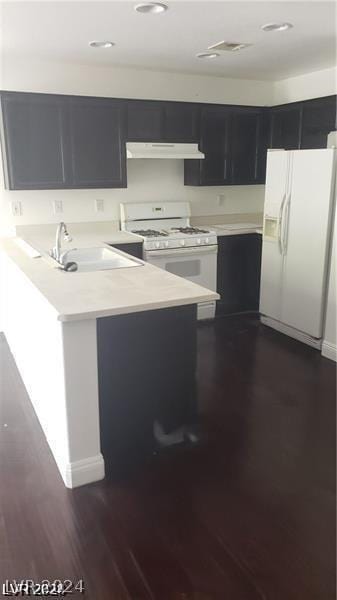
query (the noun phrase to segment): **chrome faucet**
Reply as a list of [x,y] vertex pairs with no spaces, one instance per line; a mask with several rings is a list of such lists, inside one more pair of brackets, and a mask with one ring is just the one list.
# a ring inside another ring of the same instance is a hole
[[60,222],[57,228],[55,245],[51,251],[50,253],[53,258],[60,263],[62,263],[62,258],[61,249],[62,241],[61,237],[63,232],[63,240],[69,242],[73,241],[67,230],[66,224],[64,222]]

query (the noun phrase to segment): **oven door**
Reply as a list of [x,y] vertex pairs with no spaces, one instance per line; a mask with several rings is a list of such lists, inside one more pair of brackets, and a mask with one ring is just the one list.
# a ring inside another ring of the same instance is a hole
[[144,255],[144,259],[148,262],[173,274],[190,280],[212,291],[216,291],[217,255],[217,244],[211,246],[195,247],[153,251],[145,251]]

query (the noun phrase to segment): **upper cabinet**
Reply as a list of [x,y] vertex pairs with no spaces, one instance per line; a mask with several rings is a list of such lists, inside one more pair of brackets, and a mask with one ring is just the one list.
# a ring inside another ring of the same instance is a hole
[[328,133],[336,128],[336,96],[332,96],[270,108],[221,105],[181,102],[134,100],[13,92],[0,92],[1,116],[0,127],[5,183],[7,189],[16,190],[33,189],[126,188],[126,141],[173,143],[197,143],[206,158],[202,160],[185,160],[184,173],[184,185],[199,186],[249,185],[264,183],[267,147],[290,149],[326,147]]
[[203,107],[201,112],[200,135],[200,141],[199,148],[205,154],[205,158],[200,160],[185,160],[184,171],[184,179],[185,185],[200,186],[225,185],[229,182],[230,173],[229,156],[229,141],[230,113],[227,107],[211,106]]
[[303,103],[302,129],[301,142],[301,148],[305,149],[314,148],[323,148],[327,146],[327,134],[337,128],[336,119],[336,96],[329,96],[324,98],[320,98]]
[[329,132],[336,129],[336,95],[276,107],[271,110],[271,124],[270,147],[289,150],[298,149],[306,149],[325,148],[327,144],[327,136]]
[[127,140],[137,142],[155,142],[162,141],[163,137],[164,123],[164,108],[163,103],[154,101],[136,101],[127,101]]
[[294,104],[277,107],[271,110],[271,124],[270,147],[274,149],[283,149],[287,150],[300,149],[302,116],[302,103],[296,103]]
[[103,188],[126,187],[125,113],[123,104],[117,101],[98,98],[79,98],[70,99],[69,106],[69,131],[71,156],[72,186],[78,188]]
[[172,102],[170,103],[165,103],[164,112],[164,139],[173,142],[198,143],[200,136],[199,125],[200,105],[188,103],[180,103]]
[[187,103],[155,101],[143,101],[135,100],[127,102],[127,137],[128,141],[149,142],[198,142],[199,138],[199,110],[198,105]]
[[255,184],[264,182],[268,131],[268,121],[267,112],[263,109],[258,109],[212,106],[202,109],[201,120],[200,149],[205,153],[205,159],[199,160],[185,160],[185,184],[196,186],[211,186]]
[[109,188],[126,186],[125,123],[125,106],[117,101],[97,98],[74,97],[37,94],[15,93],[3,93],[1,97],[2,117],[2,145],[6,188],[13,189]]
[[60,96],[11,93],[2,93],[1,98],[2,117],[1,128],[1,134],[5,182],[7,189],[55,189],[68,187],[69,179],[69,161],[67,140],[66,115],[66,104],[64,98]]
[[243,185],[264,183],[265,179],[267,146],[268,138],[268,126],[269,124],[267,111],[259,109],[239,109],[232,112],[231,123],[231,149],[230,153],[231,163],[231,172],[230,183],[233,185]]

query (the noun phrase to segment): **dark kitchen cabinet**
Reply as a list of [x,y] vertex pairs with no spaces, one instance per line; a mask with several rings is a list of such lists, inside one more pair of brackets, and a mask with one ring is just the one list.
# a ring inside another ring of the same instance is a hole
[[272,109],[271,114],[271,124],[270,147],[274,149],[283,149],[288,150],[299,149],[301,145],[302,115],[303,103],[294,103],[296,104],[286,105]]
[[120,243],[111,245],[112,247],[127,253],[134,257],[142,259],[143,257],[143,243],[141,242],[137,242],[133,243]]
[[11,189],[110,188],[126,186],[125,118],[124,103],[108,99],[5,92],[1,94],[2,129],[1,134],[6,188]]
[[164,117],[164,139],[168,141],[175,142],[195,143],[199,142],[199,114],[200,108],[198,105],[187,103],[172,103],[174,102],[165,104]]
[[336,96],[330,96],[301,102],[293,103],[276,107],[271,110],[271,123],[270,148],[282,148],[287,150],[298,149],[306,149],[325,148],[327,144],[327,134],[337,128],[336,117]]
[[129,101],[127,105],[127,137],[128,141],[150,142],[154,141],[158,142],[163,141],[164,135],[164,103],[153,101],[136,101]]
[[217,304],[217,314],[221,315],[241,312],[258,311],[259,303],[260,280],[261,264],[262,236],[258,234],[243,234],[239,235],[218,236],[217,282],[217,290],[221,297]]
[[268,137],[268,119],[267,112],[263,109],[253,109],[215,106],[202,110],[201,123],[201,136],[200,148],[205,154],[205,159],[199,160],[185,160],[185,185],[197,185],[201,186],[216,185],[242,185],[264,183],[265,179],[266,157]]
[[5,184],[7,189],[54,189],[127,187],[125,140],[134,141],[168,143],[180,142],[197,143],[205,155],[205,160],[184,160],[184,185],[199,186],[249,185],[265,183],[266,147],[290,149],[326,147],[327,134],[336,128],[336,95],[269,108],[160,101],[131,100],[13,92],[1,92],[1,139]]
[[315,99],[303,103],[302,131],[301,140],[301,148],[305,149],[324,148],[327,146],[327,136],[331,131],[336,130],[337,126],[336,121],[336,96],[330,96],[328,97]]
[[249,184],[264,183],[265,179],[267,146],[268,136],[268,117],[266,111],[260,110],[256,111],[243,109],[242,110],[234,111],[231,118],[230,165],[231,163],[230,182],[233,185],[242,185]]
[[193,142],[198,142],[199,138],[199,109],[198,105],[187,103],[155,101],[128,101],[128,115],[127,138],[129,141],[152,142],[184,142],[188,143]]
[[72,186],[80,188],[103,188],[126,187],[126,161],[125,138],[125,107],[121,102],[98,98],[75,98],[70,100],[69,107],[69,127],[72,175]]
[[101,318],[97,319],[97,344],[101,446],[107,473],[113,477],[125,475],[128,471],[151,456],[157,448],[153,433],[153,426],[155,419],[159,421],[166,434],[183,425],[194,423],[197,415],[196,374],[196,336],[197,332],[196,305],[190,305]]
[[205,158],[201,160],[185,160],[184,169],[184,179],[185,185],[200,186],[225,185],[230,183],[230,158],[229,153],[230,145],[230,112],[228,108],[216,106],[210,106],[202,109],[201,115],[200,134],[200,150],[205,154]]
[[69,158],[66,119],[67,102],[63,96],[4,92],[1,96],[1,134],[5,183],[7,189],[55,189],[68,187],[70,180]]

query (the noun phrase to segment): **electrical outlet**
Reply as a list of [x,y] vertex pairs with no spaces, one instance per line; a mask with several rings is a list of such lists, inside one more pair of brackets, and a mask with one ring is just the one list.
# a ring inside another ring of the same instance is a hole
[[15,200],[11,201],[11,207],[13,216],[21,216],[23,211],[22,210],[22,205],[20,201],[16,201]]
[[96,212],[104,212],[104,200],[102,199],[96,199],[95,202],[95,206]]
[[63,213],[63,204],[62,200],[54,200],[53,203],[54,214],[58,214]]
[[223,194],[219,194],[217,197],[218,202],[218,206],[222,206],[222,208],[225,204],[225,195]]

